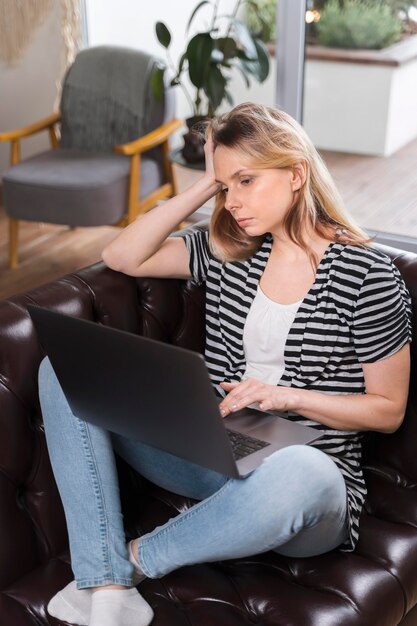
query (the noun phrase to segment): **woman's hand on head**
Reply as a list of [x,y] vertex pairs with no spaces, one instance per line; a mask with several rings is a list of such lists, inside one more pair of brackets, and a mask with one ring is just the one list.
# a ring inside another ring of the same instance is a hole
[[222,416],[225,417],[229,414],[245,408],[257,402],[261,410],[270,411],[268,410],[286,411],[292,409],[292,390],[289,388],[266,384],[254,378],[248,378],[238,382],[224,382],[220,383],[221,388],[228,393],[219,406]]
[[[209,134],[206,141],[204,146],[205,160],[205,176],[211,181],[215,181],[215,176],[213,159],[214,153],[214,145],[213,140],[211,134]],[[218,183],[218,191],[220,191],[221,187],[220,183]]]

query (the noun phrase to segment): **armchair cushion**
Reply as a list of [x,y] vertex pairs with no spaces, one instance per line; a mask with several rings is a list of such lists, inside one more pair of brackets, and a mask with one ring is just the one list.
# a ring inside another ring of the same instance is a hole
[[[3,176],[5,201],[9,216],[19,219],[31,220],[35,214],[37,221],[78,226],[113,224],[121,219],[125,211],[127,201],[130,161],[129,157],[110,153],[94,153],[60,148],[47,151],[30,158],[7,170]],[[140,197],[143,198],[164,182],[160,163],[146,156],[142,156],[140,172]]]

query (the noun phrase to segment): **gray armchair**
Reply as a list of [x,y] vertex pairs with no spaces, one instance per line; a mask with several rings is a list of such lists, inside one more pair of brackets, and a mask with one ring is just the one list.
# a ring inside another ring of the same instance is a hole
[[[11,141],[11,166],[3,175],[3,192],[5,209],[10,222],[9,243],[9,265],[16,268],[18,261],[18,220],[25,220],[73,226],[126,225],[151,208],[160,200],[177,194],[172,166],[168,158],[170,136],[182,126],[181,122],[174,117],[175,103],[173,90],[167,87],[162,102],[155,102],[150,85],[152,75],[157,66],[157,61],[153,56],[138,50],[109,46],[97,46],[80,51],[64,78],[60,112],[24,128],[0,134],[0,141]],[[39,131],[49,131],[51,149],[20,162],[20,140]]]

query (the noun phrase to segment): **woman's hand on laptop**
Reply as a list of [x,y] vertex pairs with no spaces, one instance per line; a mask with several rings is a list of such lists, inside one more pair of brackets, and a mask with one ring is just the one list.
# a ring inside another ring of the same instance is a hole
[[221,388],[227,392],[227,394],[219,406],[221,414],[224,417],[234,412],[245,408],[257,403],[260,409],[267,411],[271,410],[282,411],[294,410],[294,389],[266,384],[254,378],[243,379],[239,382],[224,382],[220,383]]

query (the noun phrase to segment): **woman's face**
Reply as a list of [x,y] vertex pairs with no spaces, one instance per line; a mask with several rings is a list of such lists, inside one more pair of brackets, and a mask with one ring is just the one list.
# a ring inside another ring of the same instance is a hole
[[259,169],[252,167],[250,161],[238,150],[219,145],[214,151],[214,167],[216,180],[221,184],[226,196],[225,201],[225,209],[229,211],[240,227],[250,236],[258,236],[270,232],[279,236],[282,232],[283,220],[294,203],[296,191],[300,189],[302,182],[302,174],[297,168],[291,169]]

